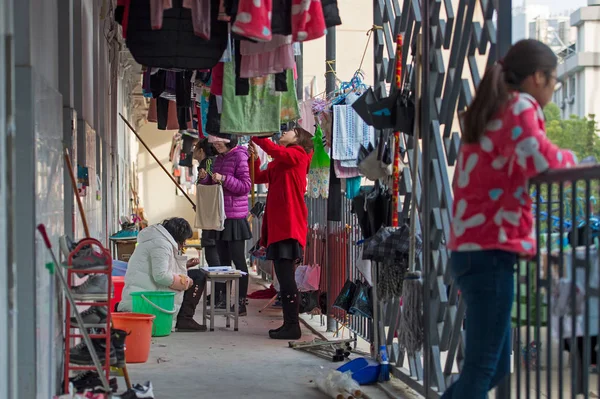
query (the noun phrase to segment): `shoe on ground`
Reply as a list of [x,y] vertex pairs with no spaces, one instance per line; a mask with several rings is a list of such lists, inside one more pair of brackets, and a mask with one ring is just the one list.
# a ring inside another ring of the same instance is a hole
[[[71,364],[77,365],[88,366],[94,365],[91,354],[85,342],[81,342],[81,343],[72,348],[71,348],[69,360]],[[100,361],[101,365],[105,365],[106,357],[106,348],[104,338],[99,338],[95,339],[92,339],[93,348],[98,356]],[[109,361],[111,366],[115,366],[117,362],[116,352],[113,346],[111,346],[109,354]]]
[[294,324],[285,324],[277,331],[272,331],[274,332],[269,331],[269,335],[271,339],[286,340],[297,340],[301,338],[302,334],[301,328],[298,322]]
[[85,301],[106,301],[108,294],[108,276],[103,274],[96,275],[90,275],[86,281],[80,285],[72,288],[73,299]]
[[[93,371],[86,371],[76,375],[69,380],[73,385],[77,393],[87,390],[99,391],[104,389],[102,382],[97,372]],[[116,378],[110,378],[109,383],[112,393],[117,392],[118,388],[118,383]]]
[[[107,311],[105,307],[99,307],[93,306],[84,311],[80,314],[82,318],[85,325],[100,325],[106,323],[107,315]],[[78,326],[77,320],[75,317],[71,317],[71,322],[74,326]]]
[[207,331],[207,327],[198,323],[193,319],[187,318],[182,318],[177,320],[176,327],[176,332],[203,332]]
[[144,385],[139,384],[135,384],[132,388],[135,392],[138,399],[154,399],[153,388],[151,381],[147,381]]
[[[243,317],[243,316],[247,316],[247,312],[246,301],[245,299],[240,299],[239,306],[238,316]],[[232,305],[230,310],[231,312],[235,312],[235,307],[236,306]]]

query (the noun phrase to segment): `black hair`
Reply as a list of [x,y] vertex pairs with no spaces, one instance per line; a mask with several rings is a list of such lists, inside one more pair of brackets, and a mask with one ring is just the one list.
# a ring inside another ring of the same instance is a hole
[[204,153],[207,158],[215,156],[217,153],[212,143],[209,143],[208,139],[204,138],[199,141],[196,145],[196,149],[202,149]]
[[161,225],[167,230],[178,244],[183,245],[187,239],[191,238],[193,235],[192,229],[189,223],[185,219],[177,217],[164,220]]
[[486,125],[503,106],[508,102],[511,90],[521,90],[521,86],[526,79],[537,72],[545,73],[547,81],[550,85],[552,72],[557,68],[558,62],[557,57],[549,47],[538,40],[526,39],[515,43],[509,50],[504,59],[488,68],[476,92],[475,98],[463,115],[464,128],[461,139],[466,143],[478,143],[486,130]]
[[226,137],[229,139],[229,143],[226,143],[226,147],[230,149],[235,148],[238,144],[238,137],[235,135],[229,135],[229,137]]

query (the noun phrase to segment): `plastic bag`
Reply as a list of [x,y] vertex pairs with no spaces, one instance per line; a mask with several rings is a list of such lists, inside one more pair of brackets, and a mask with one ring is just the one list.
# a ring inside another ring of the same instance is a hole
[[319,290],[319,286],[320,280],[321,269],[320,265],[314,264],[316,265],[302,265],[297,267],[295,273],[295,278],[298,288],[298,290],[302,292]]
[[183,0],[183,7],[188,8],[192,10],[192,21],[195,35],[200,37],[206,40],[210,40],[211,34],[211,0]]
[[358,314],[364,317],[371,318],[373,317],[373,305],[371,296],[370,287],[366,284],[361,282],[357,282],[356,287],[357,287],[350,307],[347,313],[354,315]]
[[340,292],[338,296],[334,302],[333,307],[344,310],[344,311],[348,312],[352,303],[355,293],[357,287],[355,283],[348,279]]

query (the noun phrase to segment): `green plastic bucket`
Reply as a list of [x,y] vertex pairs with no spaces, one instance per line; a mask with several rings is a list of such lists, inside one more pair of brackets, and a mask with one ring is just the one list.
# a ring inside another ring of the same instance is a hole
[[149,291],[145,292],[137,292],[131,293],[133,305],[133,313],[151,314],[156,316],[153,323],[152,332],[152,337],[158,337],[167,336],[171,334],[173,319],[175,312],[174,307],[175,292],[163,291]]

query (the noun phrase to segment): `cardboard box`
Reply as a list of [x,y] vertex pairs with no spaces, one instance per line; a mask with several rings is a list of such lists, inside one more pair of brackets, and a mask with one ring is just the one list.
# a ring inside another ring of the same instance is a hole
[[115,241],[117,252],[117,259],[123,261],[127,262],[133,253],[137,244],[137,240],[129,240],[127,241]]

